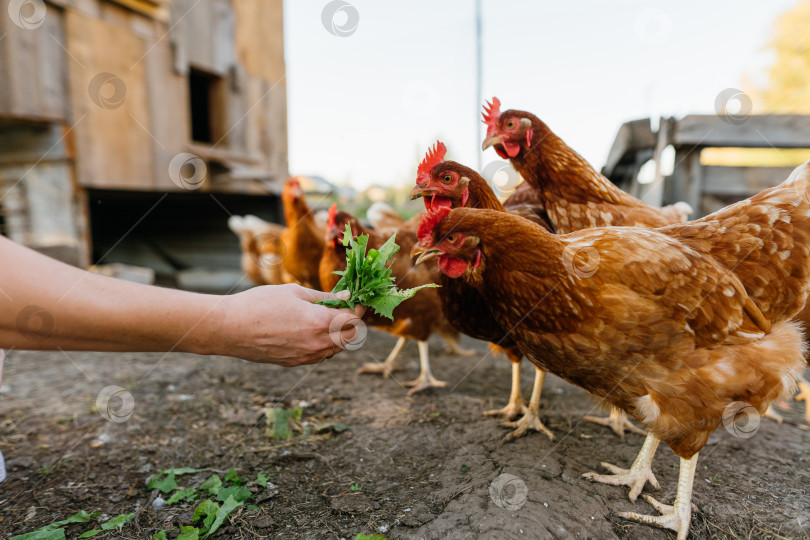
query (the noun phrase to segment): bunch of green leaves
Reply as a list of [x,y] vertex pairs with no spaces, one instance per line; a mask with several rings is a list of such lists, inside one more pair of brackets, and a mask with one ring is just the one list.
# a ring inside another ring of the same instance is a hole
[[[64,527],[77,523],[87,523],[101,514],[101,512],[90,514],[82,510],[64,520],[52,523],[32,532],[12,537],[10,540],[65,540],[66,536]],[[124,525],[135,519],[135,512],[114,517],[105,522],[100,525],[100,529],[91,529],[74,538],[82,539],[90,538],[107,531],[116,530],[121,533]]]
[[331,292],[335,293],[347,290],[352,294],[347,301],[339,300],[325,300],[316,302],[329,307],[353,309],[358,304],[372,308],[378,315],[393,319],[393,311],[400,303],[410,298],[421,289],[427,287],[439,287],[435,284],[428,284],[400,291],[395,285],[390,266],[393,262],[393,258],[400,249],[395,240],[396,234],[392,235],[379,250],[372,248],[367,251],[369,235],[364,234],[353,238],[350,224],[347,222],[342,244],[348,248],[346,270],[333,272],[342,277]]
[[32,532],[11,537],[11,540],[62,540],[66,539],[64,527],[71,524],[78,523],[85,523],[101,514],[99,513],[90,514],[82,510],[77,513],[63,520],[52,523]]
[[[201,497],[210,496],[217,500],[203,499],[196,505],[192,519],[193,523],[201,519],[201,526],[181,526],[180,535],[174,540],[201,540],[208,537],[218,530],[232,512],[246,503],[254,494],[243,485],[248,483],[248,479],[239,477],[236,470],[231,468],[222,479],[218,474],[213,474],[197,488],[177,489],[166,502],[166,506],[184,502],[193,502]],[[179,470],[188,474],[192,471],[200,472],[208,469],[197,469],[183,468],[160,471],[154,478],[160,479],[169,476],[176,476]],[[264,488],[268,487],[268,475],[259,472],[254,483]],[[159,530],[153,536],[153,540],[168,540],[167,534],[171,530]],[[258,511],[259,507],[249,504],[246,508],[250,511]],[[273,477],[276,473],[271,473],[269,477]]]

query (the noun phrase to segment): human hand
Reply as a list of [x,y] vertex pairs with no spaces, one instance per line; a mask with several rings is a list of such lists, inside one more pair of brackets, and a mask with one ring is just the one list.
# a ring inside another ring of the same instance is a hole
[[211,322],[213,328],[208,335],[219,342],[213,346],[217,354],[239,357],[254,362],[273,363],[287,367],[320,362],[339,352],[357,336],[365,307],[357,306],[353,312],[347,309],[334,309],[312,303],[327,299],[348,299],[348,291],[336,294],[320,292],[293,284],[283,285],[257,287],[235,295],[225,297]]

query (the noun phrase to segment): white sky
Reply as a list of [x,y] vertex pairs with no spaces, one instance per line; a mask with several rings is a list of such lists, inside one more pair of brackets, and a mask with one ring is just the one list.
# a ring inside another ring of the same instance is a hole
[[[763,49],[772,36],[775,17],[796,5],[797,0],[684,0],[674,1],[612,0],[551,1],[483,0],[483,65],[484,97],[498,96],[503,107],[532,111],[598,168],[603,164],[621,122],[636,118],[713,112],[716,94],[729,87],[740,87],[743,76],[760,80],[772,58]],[[439,137],[448,145],[448,158],[476,167],[481,104],[476,102],[474,0],[412,0],[405,2],[374,0],[349,0],[360,16],[356,32],[346,37],[332,36],[321,23],[321,13],[328,0],[286,0],[284,5],[288,104],[290,173],[321,175],[329,180],[361,188],[373,183],[396,185],[414,181],[416,168],[428,146]],[[499,159],[491,149],[484,153],[483,164]],[[337,14],[339,25],[346,19],[344,14]]]

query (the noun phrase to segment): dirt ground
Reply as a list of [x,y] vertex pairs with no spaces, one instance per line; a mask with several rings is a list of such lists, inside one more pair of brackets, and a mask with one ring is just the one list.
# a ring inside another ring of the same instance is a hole
[[[0,486],[0,538],[27,532],[81,510],[116,515],[137,511],[136,519],[119,534],[106,533],[95,538],[149,538],[158,529],[190,524],[194,502],[152,510],[157,491],[147,490],[144,482],[151,473],[169,467],[211,468],[222,473],[234,467],[242,477],[254,478],[258,472],[273,473],[275,488],[258,491],[254,501],[260,510],[238,509],[212,538],[353,538],[359,533],[382,533],[391,538],[602,538],[665,539],[675,535],[617,518],[616,511],[655,512],[645,501],[629,502],[624,488],[593,484],[579,477],[605,461],[628,467],[641,445],[643,436],[630,434],[622,441],[604,427],[581,421],[582,415],[593,411],[593,402],[580,390],[550,376],[543,397],[542,418],[557,436],[556,442],[536,433],[504,445],[505,429],[480,412],[505,403],[511,381],[508,361],[490,356],[486,344],[469,340],[464,345],[480,351],[477,357],[446,356],[441,342],[432,340],[434,374],[449,383],[447,388],[408,398],[400,383],[418,375],[416,344],[407,345],[394,381],[354,372],[365,361],[384,359],[395,339],[372,331],[364,347],[314,367],[285,369],[224,358],[187,355],[9,352],[0,398],[0,443],[10,475]],[[691,538],[810,538],[810,427],[802,422],[800,403],[778,409],[786,421],[780,425],[764,418],[755,436],[743,440],[723,430],[714,434],[701,454],[693,500],[700,510],[693,515]],[[304,422],[340,421],[349,430],[283,442],[265,437],[264,406],[302,406]],[[128,388],[134,399],[134,413],[126,422],[109,422],[93,409],[98,392],[109,384]],[[675,494],[678,458],[663,445],[654,461],[654,471],[663,487],[657,496],[671,504]],[[501,491],[499,500],[496,479],[503,473],[519,478]],[[183,478],[180,486],[199,485],[211,472]],[[70,525],[67,536],[73,539],[91,526]],[[524,365],[524,388],[528,391],[534,369]],[[527,487],[525,504],[520,505],[520,481]]]

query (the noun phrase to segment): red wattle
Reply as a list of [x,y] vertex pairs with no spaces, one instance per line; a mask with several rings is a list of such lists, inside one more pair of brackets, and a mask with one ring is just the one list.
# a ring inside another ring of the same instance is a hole
[[506,152],[510,158],[514,158],[519,154],[520,150],[520,146],[518,143],[510,142],[503,142],[503,146]]
[[461,206],[463,207],[465,206],[469,196],[469,192],[468,188],[465,187],[463,191],[462,192],[462,197]]
[[497,154],[503,159],[508,159],[508,156],[501,145],[495,145],[494,147]]
[[432,206],[433,209],[442,208],[452,208],[452,202],[449,198],[440,196],[434,196]]
[[467,264],[465,261],[445,255],[438,256],[438,267],[444,274],[451,278],[458,278],[462,276],[467,268]]

